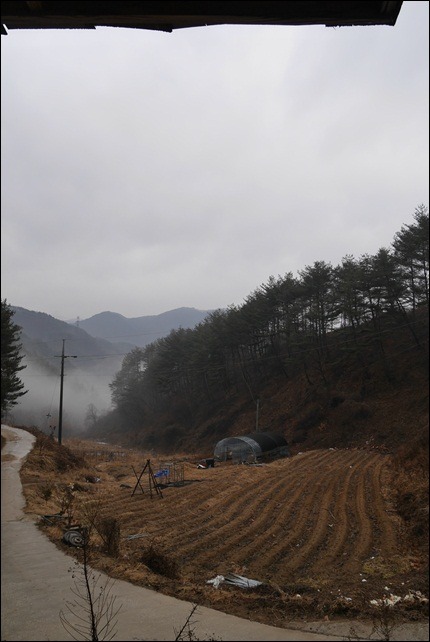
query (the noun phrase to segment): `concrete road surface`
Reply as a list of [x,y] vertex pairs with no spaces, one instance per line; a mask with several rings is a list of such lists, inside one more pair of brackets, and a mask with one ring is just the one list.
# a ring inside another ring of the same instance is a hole
[[[26,431],[2,425],[2,433],[8,440],[2,451],[1,483],[1,640],[6,642],[19,641],[61,641],[90,638],[76,638],[66,631],[61,623],[59,614],[73,598],[72,558],[62,553],[36,526],[32,519],[23,513],[24,500],[19,474],[22,460],[31,449],[35,438]],[[117,604],[121,606],[114,641],[174,640],[191,612],[192,604],[117,579],[111,589]],[[194,640],[250,641],[265,640],[319,640],[348,639],[351,623],[312,623],[296,625],[308,630],[282,629],[253,622],[200,606],[193,616]],[[392,639],[405,640],[429,640],[428,625],[413,624],[398,632]],[[369,630],[356,623],[356,632],[360,634],[360,639],[368,639]],[[102,582],[108,579],[102,575]]]

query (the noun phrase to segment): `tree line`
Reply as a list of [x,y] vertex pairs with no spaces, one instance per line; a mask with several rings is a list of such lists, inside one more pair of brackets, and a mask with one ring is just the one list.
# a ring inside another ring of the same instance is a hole
[[[193,329],[179,329],[143,348],[136,348],[126,355],[121,368],[110,385],[114,412],[130,427],[143,427],[167,411],[177,420],[188,423],[205,409],[209,410],[232,396],[245,393],[256,403],[261,388],[270,377],[279,376],[289,379],[302,373],[310,385],[329,382],[330,373],[336,366],[335,359],[343,355],[342,368],[350,357],[361,364],[364,378],[371,353],[385,362],[387,334],[406,328],[414,347],[423,349],[423,337],[417,329],[417,315],[429,302],[429,263],[428,208],[421,204],[416,209],[411,224],[403,226],[395,236],[389,248],[382,248],[374,255],[366,254],[357,259],[347,254],[336,267],[325,261],[318,261],[299,272],[297,278],[291,273],[276,277],[272,276],[247,297],[242,305],[214,311]],[[390,377],[390,367],[386,362],[386,376]]]
[[[136,348],[126,355],[121,368],[110,385],[114,416],[129,427],[139,429],[169,410],[169,416],[186,423],[238,394],[248,395],[256,403],[261,389],[270,378],[281,376],[288,380],[301,373],[310,385],[328,385],[340,354],[343,368],[349,358],[361,364],[364,380],[370,360],[377,354],[390,378],[390,369],[386,354],[387,338],[398,329],[407,329],[413,346],[422,350],[425,343],[416,317],[424,307],[428,316],[429,290],[429,259],[428,208],[421,204],[416,208],[411,225],[403,225],[388,248],[382,248],[374,255],[366,254],[357,259],[347,254],[336,267],[325,261],[318,261],[300,271],[295,278],[292,273],[270,278],[247,297],[242,305],[214,311],[193,329],[172,330],[169,335],[142,348]],[[18,373],[23,369],[19,327],[13,321],[13,312],[5,299],[1,303],[1,396],[2,418],[16,404],[25,391]]]

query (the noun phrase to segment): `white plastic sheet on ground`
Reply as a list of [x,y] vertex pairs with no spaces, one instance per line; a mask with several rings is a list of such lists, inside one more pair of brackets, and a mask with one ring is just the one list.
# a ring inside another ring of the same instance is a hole
[[230,573],[225,576],[221,575],[218,575],[214,578],[207,581],[208,584],[213,584],[214,588],[218,588],[222,583],[225,583],[237,586],[241,588],[251,588],[256,587],[262,584],[262,582],[255,580],[249,579],[243,576],[234,573]]

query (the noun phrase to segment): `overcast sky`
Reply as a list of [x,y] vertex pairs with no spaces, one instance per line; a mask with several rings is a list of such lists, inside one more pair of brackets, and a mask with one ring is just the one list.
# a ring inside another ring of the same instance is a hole
[[64,320],[83,319],[108,309],[128,317],[157,314],[183,306],[207,310],[242,304],[247,296],[272,276],[299,272],[319,259],[337,265],[345,255],[373,254],[390,244],[403,225],[412,223],[416,206],[428,205],[429,97],[429,2],[404,2],[395,26],[326,28],[322,26],[222,26],[184,29],[168,33],[100,27],[93,31],[53,30],[15,30],[2,37],[2,298],[12,305],[43,312]]

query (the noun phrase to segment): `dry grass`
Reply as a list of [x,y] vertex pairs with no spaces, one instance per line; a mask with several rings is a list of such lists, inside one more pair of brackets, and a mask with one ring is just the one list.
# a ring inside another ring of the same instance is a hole
[[[314,450],[260,467],[225,465],[206,470],[197,469],[196,463],[201,457],[174,457],[184,470],[184,486],[162,488],[163,497],[150,492],[149,476],[143,475],[140,487],[136,479],[149,459],[154,472],[167,460],[139,452],[73,440],[61,447],[37,432],[36,446],[23,466],[21,475],[29,513],[36,517],[47,536],[68,554],[74,555],[75,550],[62,542],[63,531],[70,525],[85,527],[90,534],[89,552],[92,566],[112,576],[196,603],[262,622],[284,626],[291,620],[309,617],[348,618],[362,616],[371,619],[375,612],[369,600],[382,597],[388,590],[402,596],[411,588],[428,596],[428,553],[409,536],[409,525],[397,512],[393,483],[398,474],[392,457],[365,450]],[[263,585],[249,591],[223,584],[218,590],[207,584],[207,579],[230,572],[261,580]],[[425,617],[429,605],[417,600],[396,606],[396,617],[414,619]],[[61,518],[40,518],[61,512]]]

